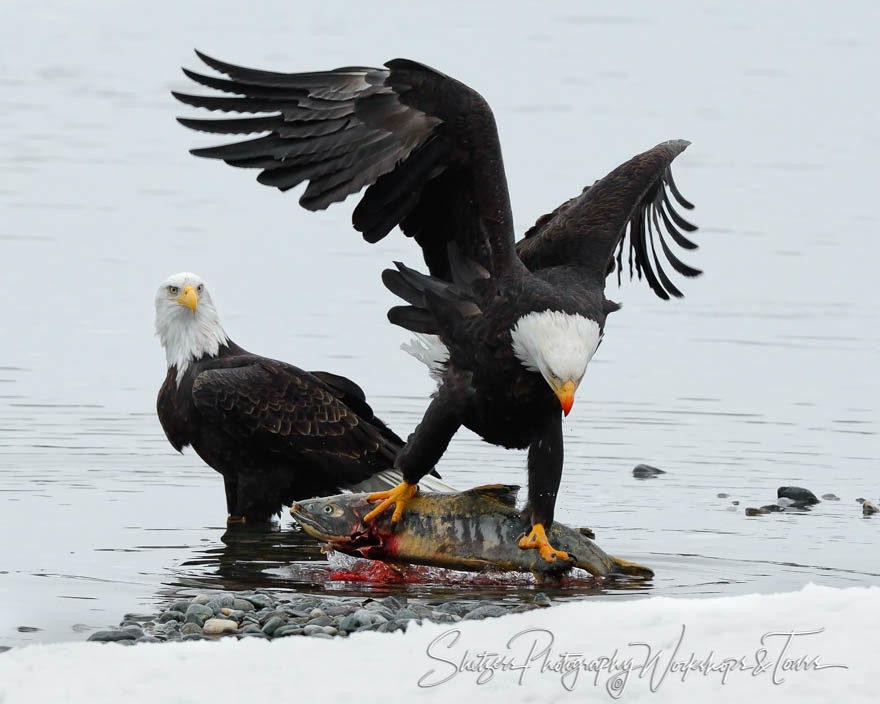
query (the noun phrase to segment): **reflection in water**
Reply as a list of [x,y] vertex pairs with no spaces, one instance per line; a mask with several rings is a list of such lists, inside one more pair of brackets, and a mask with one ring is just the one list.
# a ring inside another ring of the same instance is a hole
[[539,590],[558,599],[581,598],[587,596],[648,592],[652,582],[632,579],[615,579],[597,580],[577,569],[577,575],[537,586],[531,575],[516,573],[466,573],[430,567],[393,567],[384,572],[371,569],[374,563],[336,554],[328,561],[317,542],[299,529],[281,528],[276,524],[231,524],[221,538],[222,545],[213,545],[196,551],[192,557],[173,570],[173,576],[156,595],[163,604],[183,595],[192,595],[200,590],[231,591],[254,589],[319,593],[323,596],[370,596],[402,593],[411,599],[440,599],[450,597],[465,601],[531,602]]

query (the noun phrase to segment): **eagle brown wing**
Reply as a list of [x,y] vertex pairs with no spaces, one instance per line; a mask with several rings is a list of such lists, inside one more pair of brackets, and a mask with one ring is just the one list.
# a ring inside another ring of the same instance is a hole
[[679,192],[672,177],[671,163],[690,143],[682,139],[662,143],[632,158],[549,214],[541,217],[517,244],[517,253],[528,269],[535,270],[557,266],[576,266],[590,279],[602,286],[606,276],[617,269],[619,278],[623,268],[623,251],[627,233],[629,233],[629,274],[644,275],[653,291],[662,299],[683,296],[662,267],[658,249],[675,271],[686,277],[698,276],[701,272],[680,260],[667,241],[667,237],[683,249],[693,249],[697,246],[681,232],[694,232],[696,227],[684,219],[675,209],[672,198],[683,208],[694,208]]
[[285,363],[268,359],[261,359],[246,365],[206,370],[198,375],[193,383],[192,396],[196,409],[207,420],[244,443],[253,443],[261,449],[278,453],[295,462],[304,458],[317,462],[341,482],[353,483],[371,476],[374,472],[391,466],[402,444],[399,438],[381,424],[372,424],[372,412],[363,400],[363,411],[370,411],[362,415],[341,400],[332,388],[313,375]]
[[201,131],[224,134],[268,134],[220,146],[191,150],[197,156],[220,159],[233,166],[260,169],[259,182],[285,190],[309,181],[299,203],[308,210],[320,210],[368,187],[353,214],[353,224],[369,243],[379,241],[397,225],[419,243],[432,275],[449,278],[448,243],[455,242],[459,250],[497,275],[520,265],[515,255],[512,216],[496,126],[490,107],[476,91],[430,67],[405,59],[389,60],[384,68],[352,67],[309,73],[279,73],[246,68],[222,62],[197,52],[199,59],[229,79],[183,70],[194,82],[231,96],[173,94],[182,102],[197,107],[258,116],[220,120],[180,118],[182,125]]

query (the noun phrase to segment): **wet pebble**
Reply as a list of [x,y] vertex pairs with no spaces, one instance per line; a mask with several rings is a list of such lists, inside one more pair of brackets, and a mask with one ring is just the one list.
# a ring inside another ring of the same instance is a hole
[[185,621],[185,613],[177,610],[169,610],[159,616],[158,623],[166,623],[173,620],[181,622]]
[[202,632],[202,628],[199,624],[192,622],[187,622],[180,628],[180,632],[184,635],[196,634],[200,634]]
[[839,497],[832,493],[826,493],[821,496],[822,500],[829,501],[840,501]]
[[263,625],[262,630],[266,635],[270,636],[280,627],[287,624],[287,619],[279,615],[275,615],[268,619]]
[[213,610],[205,605],[193,602],[189,606],[185,614],[185,619],[186,623],[194,623],[201,627],[206,620],[214,616]]
[[114,629],[95,632],[89,636],[87,640],[101,642],[119,642],[128,640],[133,642],[140,635],[131,630],[125,629]]
[[498,617],[506,614],[508,610],[503,607],[494,605],[486,605],[482,606],[479,606],[468,613],[463,617],[463,620],[472,620],[485,618]]
[[541,607],[547,607],[551,606],[551,600],[546,594],[542,592],[538,592],[535,596],[533,601],[537,605]]
[[205,634],[215,635],[227,633],[235,633],[238,629],[238,624],[234,621],[226,619],[213,618],[207,620],[204,625],[202,632]]
[[805,506],[817,504],[819,500],[812,491],[801,487],[791,486],[786,487],[779,487],[777,490],[777,498],[785,498],[791,500],[794,505]]
[[657,477],[658,476],[666,473],[666,471],[660,469],[646,464],[638,464],[632,471],[633,477],[641,479]]

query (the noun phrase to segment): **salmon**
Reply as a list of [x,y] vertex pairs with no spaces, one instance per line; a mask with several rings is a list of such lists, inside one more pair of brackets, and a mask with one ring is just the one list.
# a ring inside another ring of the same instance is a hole
[[553,546],[568,553],[571,559],[548,562],[536,550],[519,548],[517,542],[530,526],[516,506],[518,485],[483,485],[458,493],[419,493],[409,501],[400,522],[392,524],[389,512],[366,524],[362,518],[376,506],[367,501],[368,494],[344,494],[298,502],[291,507],[291,514],[308,534],[342,553],[397,564],[419,564],[458,570],[532,572],[538,579],[561,575],[578,566],[598,578],[620,574],[649,580],[654,574],[649,568],[610,556],[583,532],[555,522],[546,534]]

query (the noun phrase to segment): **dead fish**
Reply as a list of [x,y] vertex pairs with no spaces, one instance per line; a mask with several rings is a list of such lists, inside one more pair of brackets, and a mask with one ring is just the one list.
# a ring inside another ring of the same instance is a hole
[[512,485],[487,485],[456,493],[420,493],[410,501],[400,521],[392,525],[389,512],[367,524],[361,519],[376,506],[366,500],[367,494],[344,494],[298,502],[291,507],[291,514],[309,535],[330,545],[332,549],[351,555],[400,564],[420,564],[459,570],[479,571],[486,570],[532,572],[538,578],[561,574],[577,566],[596,576],[627,575],[648,579],[654,575],[649,568],[609,556],[583,533],[554,521],[548,534],[551,544],[569,553],[571,560],[548,562],[535,550],[519,549],[517,542],[529,526],[515,505],[519,487]]

